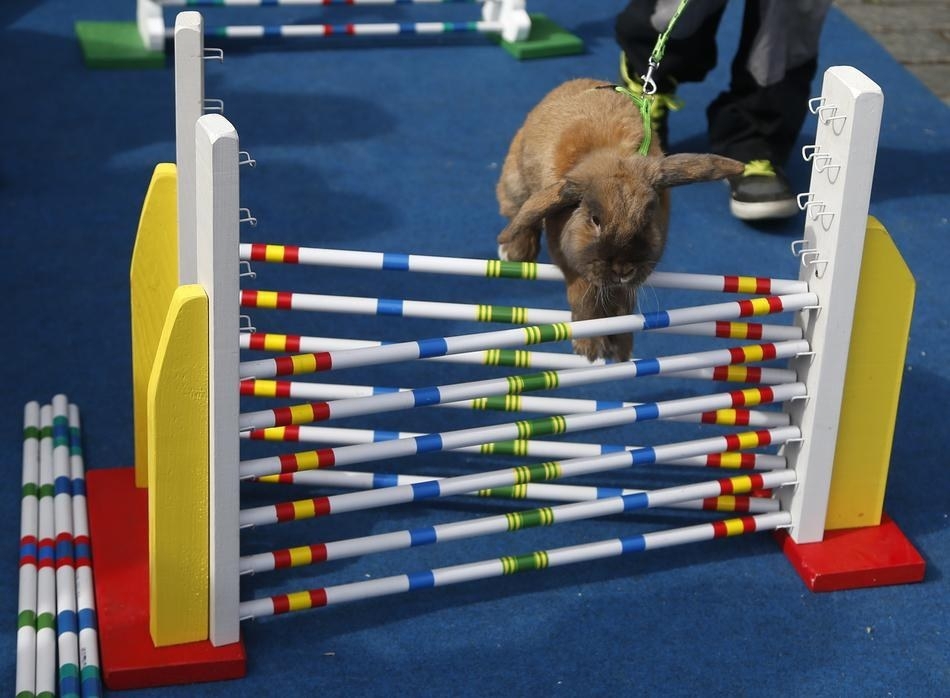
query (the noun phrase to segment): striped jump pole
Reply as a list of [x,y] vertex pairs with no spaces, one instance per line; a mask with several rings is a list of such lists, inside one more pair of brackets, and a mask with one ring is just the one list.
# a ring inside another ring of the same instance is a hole
[[564,310],[480,304],[449,303],[449,302],[301,293],[281,291],[241,289],[240,294],[240,307],[245,308],[272,309],[416,318],[521,324],[550,324],[571,321],[571,312]]
[[[503,23],[494,21],[473,20],[469,21],[416,22],[309,24],[263,25],[235,25],[207,26],[206,35],[232,39],[239,38],[262,38],[266,37],[307,38],[350,36],[368,36],[433,35],[458,33],[499,34],[503,32]],[[173,32],[168,32],[167,36],[172,36]]]
[[[277,408],[240,414],[239,430],[301,424],[339,418],[453,403],[497,396],[518,396],[525,391],[550,390],[657,375],[684,369],[789,358],[808,351],[808,343],[802,340],[783,343],[743,346],[704,352],[635,360],[593,367],[562,370],[391,392]],[[241,392],[245,395],[256,393],[249,391],[257,385],[242,381]],[[615,403],[601,406],[600,410],[621,406]]]
[[240,363],[241,377],[267,378],[335,369],[375,365],[488,349],[503,348],[603,335],[608,335],[716,320],[725,320],[799,310],[818,305],[818,298],[812,293],[765,297],[710,305],[599,319],[577,321],[399,343],[333,352],[322,352]]
[[38,553],[36,660],[36,696],[55,696],[57,689],[56,675],[57,671],[56,602],[55,539],[52,409],[51,405],[43,405],[40,409],[40,422],[38,526],[39,534]]
[[[347,428],[300,426],[289,426],[242,432],[242,438],[253,440],[314,443],[364,444],[421,437],[424,433]],[[598,444],[582,442],[533,440],[526,439],[491,443],[451,449],[456,452],[527,457],[558,458],[584,457],[635,449],[643,446]],[[656,464],[731,469],[770,470],[787,468],[787,461],[783,456],[754,453],[728,452],[671,460],[659,460]],[[320,477],[331,472],[326,470],[308,470],[258,478],[257,481],[279,481],[287,483],[314,484],[321,482]]]
[[327,562],[371,554],[515,531],[536,526],[548,526],[676,504],[734,494],[744,494],[754,490],[778,488],[793,483],[795,479],[794,471],[785,470],[762,474],[738,476],[719,480],[622,495],[436,525],[291,548],[241,557],[241,572],[254,574],[262,572]]
[[[520,368],[561,369],[587,367],[609,363],[603,359],[592,361],[576,354],[503,349],[494,349],[451,355],[432,357],[426,361]],[[319,337],[255,332],[244,332],[239,336],[240,349],[283,353],[316,352],[382,346],[382,341]],[[683,377],[722,381],[769,384],[791,382],[797,378],[795,372],[788,369],[752,367],[734,365],[676,372],[676,377]],[[789,341],[803,338],[801,330],[793,326],[763,325],[756,323],[701,323],[696,325],[680,326],[681,331],[696,327],[705,337],[708,329],[715,333],[717,325],[736,326],[724,329],[724,333],[714,335],[721,338],[748,339],[758,341]],[[733,331],[740,328],[741,332]]]
[[77,606],[78,615],[79,651],[81,691],[83,698],[97,698],[102,695],[102,683],[98,644],[98,626],[97,622],[86,497],[84,457],[82,447],[80,414],[76,405],[70,404],[68,410],[70,457],[70,472],[73,500],[72,504],[75,553]]
[[[555,414],[589,412],[620,407],[633,407],[641,403],[624,401],[514,395],[497,395],[452,402],[439,402],[435,407],[483,411],[516,412],[527,412],[543,414]],[[413,388],[397,388],[391,387],[297,382],[287,392],[297,393],[295,397],[329,401],[337,401],[345,399],[357,399],[399,392],[411,392]],[[717,411],[671,418],[671,421],[735,426],[774,426],[790,423],[786,414],[739,409]],[[242,383],[242,394],[264,395],[258,392],[244,392],[246,386]],[[269,386],[262,386],[272,393]]]
[[426,571],[314,589],[243,602],[240,606],[241,619],[246,620],[435,587],[590,561],[677,545],[781,528],[790,525],[791,517],[786,511],[738,518],[571,546],[434,569]]
[[54,517],[56,536],[56,598],[57,620],[58,676],[59,696],[77,698],[81,695],[81,687],[79,665],[79,643],[76,600],[75,558],[73,536],[72,485],[70,463],[70,448],[67,399],[65,395],[58,394],[53,397],[53,425]]
[[[571,321],[571,312],[566,310],[483,304],[472,304],[319,294],[261,290],[240,290],[240,306],[246,308],[272,309],[384,316],[514,324],[566,323]],[[799,338],[802,333],[800,328],[788,326],[749,326],[744,323],[727,323],[705,322],[655,329],[660,332],[701,336],[726,336],[745,339],[756,337]]]
[[523,41],[529,37],[532,22],[525,8],[524,0],[137,0],[137,19],[140,36],[148,49],[157,51],[166,39],[174,38],[174,28],[164,25],[163,6],[194,8],[198,7],[259,6],[367,5],[372,6],[418,4],[481,4],[480,19],[464,21],[440,21],[310,24],[221,25],[205,27],[204,31],[207,35],[231,38],[369,36],[384,36],[414,34],[424,35],[454,33],[498,34],[508,42]]
[[242,7],[279,6],[352,6],[356,5],[371,6],[386,6],[412,4],[483,4],[487,0],[157,0],[162,6],[197,8],[203,7],[238,6]]
[[[340,466],[441,451],[480,444],[597,429],[691,413],[784,401],[805,396],[804,387],[800,382],[764,388],[757,388],[643,404],[633,408],[622,408],[591,413],[539,418],[506,424],[429,434],[410,439],[401,439],[370,444],[347,446],[241,461],[239,471],[241,479],[304,470]],[[728,447],[713,452],[736,450]]]
[[[432,480],[440,480],[445,478],[425,475],[332,470],[318,470],[280,476],[270,476],[258,479],[257,482],[289,483],[357,490],[365,490],[396,486],[413,485]],[[568,502],[585,501],[639,493],[644,491],[626,488],[543,483],[528,483],[516,486],[482,489],[470,494],[480,497],[519,500],[535,500]],[[716,497],[670,504],[671,508],[712,511],[761,513],[779,510],[778,500],[762,496],[722,495]]]
[[39,472],[40,408],[38,402],[28,402],[24,408],[23,450],[22,454],[21,503],[18,596],[17,652],[16,666],[15,693],[18,698],[27,698],[35,696],[36,678],[37,598],[38,517]]
[[798,427],[790,426],[775,429],[714,437],[560,462],[556,461],[459,476],[410,485],[318,497],[242,510],[240,514],[240,525],[245,526],[265,525],[326,516],[345,512],[358,511],[429,499],[468,494],[479,490],[553,480],[638,466],[655,464],[658,457],[674,458],[733,450],[737,447],[754,448],[776,444],[801,437]]
[[[253,243],[239,245],[241,261],[336,267],[375,270],[387,270],[508,279],[563,281],[563,274],[557,265],[533,262],[512,262],[493,259],[480,259],[346,250]],[[760,277],[685,273],[654,271],[644,283],[652,287],[760,295],[808,293],[808,285],[805,281]]]

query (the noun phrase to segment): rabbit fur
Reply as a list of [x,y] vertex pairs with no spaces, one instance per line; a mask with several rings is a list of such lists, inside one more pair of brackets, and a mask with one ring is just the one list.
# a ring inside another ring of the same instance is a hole
[[[553,89],[532,109],[511,142],[496,189],[501,214],[510,220],[498,237],[500,258],[515,261],[536,261],[543,228],[550,257],[564,274],[568,301],[574,321],[628,314],[635,308],[636,291],[657,265],[666,244],[669,214],[669,187],[741,174],[745,166],[736,160],[711,154],[680,154],[664,156],[655,137],[646,156],[637,154],[643,137],[642,115],[629,98],[597,79],[573,79]],[[574,351],[591,359],[629,360],[632,352],[632,334],[574,339]]]

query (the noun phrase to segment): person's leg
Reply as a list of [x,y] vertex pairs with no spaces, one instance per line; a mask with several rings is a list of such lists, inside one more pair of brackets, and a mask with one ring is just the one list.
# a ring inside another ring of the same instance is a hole
[[[688,5],[676,23],[667,42],[665,56],[654,76],[659,92],[673,92],[679,82],[701,82],[717,63],[716,32],[725,7],[726,0],[706,0]],[[630,75],[639,77],[645,74],[650,56],[661,33],[666,30],[670,19],[679,4],[679,0],[632,0],[616,18],[615,31],[618,44],[623,52]]]
[[733,212],[741,218],[752,219],[793,215],[798,210],[791,189],[781,170],[788,158],[805,119],[812,81],[817,69],[817,52],[820,33],[831,0],[746,0],[740,44],[733,64],[731,84],[708,108],[710,146],[713,152],[751,163],[746,175],[733,180]]
[[[700,82],[715,66],[717,61],[716,32],[725,7],[726,0],[705,0],[700,3],[691,3],[681,15],[670,35],[663,60],[653,76],[657,86],[657,97],[654,102],[654,128],[658,133],[663,150],[667,150],[667,109],[678,109],[678,103],[674,97],[676,86],[682,82]],[[672,15],[679,5],[679,0],[632,0],[616,18],[615,27],[616,39],[621,49],[621,80],[630,88],[638,92],[642,89],[641,77],[646,73],[650,56],[661,33],[666,30]]]

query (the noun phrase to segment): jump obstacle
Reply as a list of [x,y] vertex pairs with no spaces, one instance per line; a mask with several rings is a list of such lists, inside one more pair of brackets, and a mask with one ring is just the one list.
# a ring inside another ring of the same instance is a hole
[[[772,529],[810,588],[817,590],[920,581],[924,562],[881,511],[913,296],[913,281],[885,230],[867,214],[882,103],[880,88],[852,67],[828,69],[820,96],[808,104],[818,120],[816,142],[802,154],[813,163],[810,191],[798,198],[805,215],[804,238],[791,246],[800,263],[798,279],[656,273],[648,283],[733,295],[741,299],[598,320],[574,321],[556,313],[530,325],[535,309],[392,299],[307,297],[291,292],[242,289],[240,279],[252,279],[251,265],[325,265],[393,273],[465,274],[490,278],[558,281],[560,272],[550,265],[239,243],[240,223],[253,217],[239,202],[240,169],[254,162],[240,147],[236,129],[220,114],[202,114],[204,41],[200,14],[186,11],[176,23],[178,165],[158,165],[144,205],[132,266],[136,468],[90,472],[90,502],[94,541],[105,681],[114,688],[235,677],[245,670],[239,623],[255,618]],[[247,598],[240,593],[242,576],[382,552],[669,506],[708,511],[711,521],[371,579]],[[455,496],[548,500],[562,504],[241,555],[240,530]],[[390,343],[269,333],[242,326],[241,305],[272,318],[274,310],[309,309],[510,323],[513,328]],[[573,354],[527,350],[529,345],[631,331],[681,331],[732,343],[733,347],[594,365]],[[418,361],[418,366],[479,364],[516,370],[501,378],[413,387],[304,382],[292,377]],[[742,384],[739,389],[641,403],[523,395],[535,391],[669,375]],[[327,420],[412,410],[419,406],[536,413],[544,416],[430,433],[315,425]],[[666,419],[713,425],[725,433],[663,444],[609,445],[539,438]],[[661,465],[685,472],[691,467],[739,469],[744,474],[649,490],[558,483],[559,479]],[[489,466],[460,474],[376,472],[380,461],[452,451],[483,455]],[[337,488],[330,493],[242,508],[241,481]],[[128,590],[109,578],[111,556],[138,556],[150,593],[137,596],[140,613],[130,620]],[[241,459],[241,442],[318,443],[312,450]],[[125,515],[148,527],[146,550],[129,550]],[[241,399],[283,398],[292,404],[267,410],[241,411]],[[871,308],[894,319],[882,341]],[[870,282],[884,268],[892,280],[885,296]],[[144,647],[132,638],[132,621],[150,629]],[[275,352],[278,358],[241,360],[240,351]],[[793,314],[791,325],[760,322],[781,313]],[[510,467],[503,459],[558,458]]]
[[236,9],[256,8],[265,11],[277,8],[330,7],[342,13],[361,7],[364,11],[397,8],[403,11],[407,5],[481,5],[476,19],[466,18],[456,12],[450,14],[457,19],[441,18],[437,21],[395,21],[302,23],[224,24],[203,28],[207,36],[222,39],[245,40],[279,38],[399,37],[414,36],[469,35],[477,34],[495,38],[505,50],[518,59],[577,54],[583,51],[583,44],[579,38],[563,30],[542,14],[527,14],[527,0],[136,0],[136,22],[77,22],[76,29],[87,65],[91,67],[159,67],[163,65],[166,42],[174,36],[174,29],[166,24],[166,13],[169,9],[200,8],[220,16]]

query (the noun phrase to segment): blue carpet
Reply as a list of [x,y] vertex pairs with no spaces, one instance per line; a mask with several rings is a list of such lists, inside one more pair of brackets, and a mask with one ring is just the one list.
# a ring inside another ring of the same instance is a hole
[[[821,66],[854,65],[883,87],[885,110],[870,212],[887,226],[917,279],[917,298],[885,507],[928,560],[923,585],[811,595],[767,535],[690,547],[313,611],[245,626],[250,675],[240,682],[128,692],[127,696],[300,695],[637,695],[937,696],[950,684],[946,567],[949,554],[946,421],[936,409],[950,397],[947,302],[950,118],[947,108],[842,14],[832,11],[822,37]],[[207,95],[219,98],[259,167],[242,175],[242,202],[261,221],[245,240],[490,258],[501,223],[493,189],[509,140],[530,107],[553,86],[575,76],[615,79],[617,58],[611,19],[624,3],[533,0],[528,3],[586,41],[584,55],[520,63],[481,38],[227,42],[225,64],[208,64]],[[0,6],[0,95],[0,195],[5,340],[0,368],[0,456],[11,478],[1,493],[0,594],[0,688],[9,695],[14,675],[20,444],[23,404],[64,392],[82,409],[88,467],[124,466],[132,463],[128,266],[142,198],[154,165],[174,159],[172,71],[92,71],[85,68],[73,32],[74,20],[131,20],[134,2],[114,0],[8,2]],[[724,186],[712,182],[675,191],[670,244],[661,268],[696,272],[796,276],[788,245],[801,230],[801,219],[759,230],[730,218]],[[622,535],[704,518],[658,513],[631,521],[619,517],[519,535],[344,562],[250,584],[257,595]],[[563,308],[561,288],[522,283],[258,268],[259,287]],[[503,503],[457,501],[422,511],[400,507],[380,516],[293,524],[246,538],[248,550],[386,530],[506,510]],[[258,312],[254,320],[261,329],[399,339],[477,331],[470,324],[366,319],[343,323],[331,316],[294,317]],[[725,83],[741,7],[733,2],[722,26],[721,64],[705,84],[683,86],[686,109],[670,117],[674,151],[705,149],[705,106]],[[436,382],[498,375],[487,369],[430,369],[426,373],[367,370],[343,380],[380,384]],[[463,6],[328,11],[333,18],[471,18],[477,9]],[[471,414],[433,410],[421,424],[379,414],[372,427],[441,430],[473,423]],[[603,394],[629,400],[662,399],[680,386],[672,382],[606,388]],[[637,435],[597,434],[604,442],[695,435],[698,429],[653,425]],[[474,458],[429,457],[416,467],[424,472],[464,471]],[[681,351],[690,342],[644,338],[637,352],[645,356]],[[643,298],[647,310],[676,304],[677,295],[659,289]],[[310,23],[327,16],[319,7],[275,15]],[[808,186],[805,164],[790,167],[799,191]],[[257,21],[253,11],[234,11],[235,21]],[[630,486],[646,485],[646,472],[622,481]],[[669,483],[685,481],[685,475],[655,474]]]

